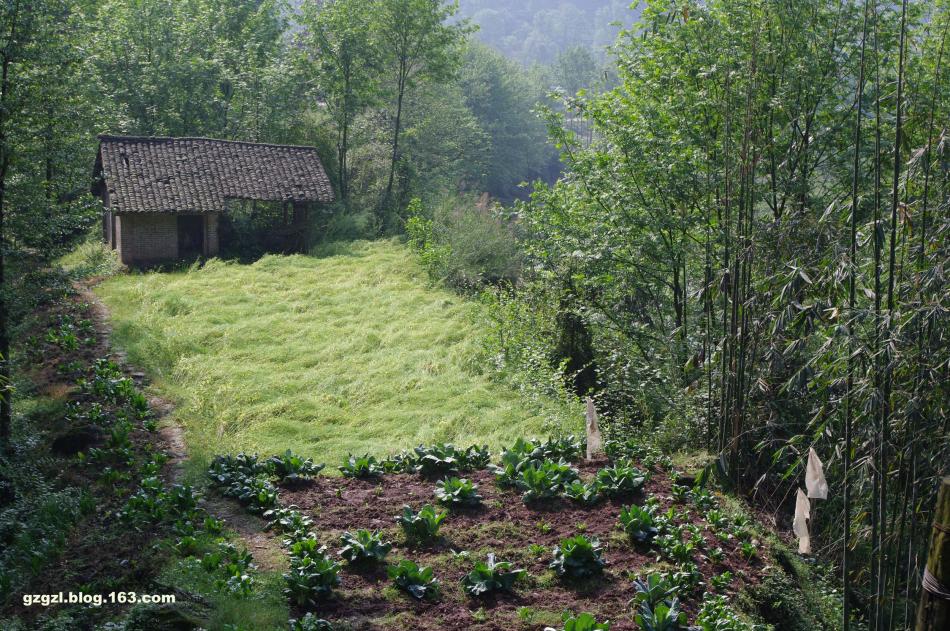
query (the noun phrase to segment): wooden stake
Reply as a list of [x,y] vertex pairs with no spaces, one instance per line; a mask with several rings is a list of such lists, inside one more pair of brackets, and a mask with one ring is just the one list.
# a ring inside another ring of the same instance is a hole
[[942,631],[950,628],[950,477],[944,477],[939,489],[932,530],[932,535],[917,617],[916,631]]

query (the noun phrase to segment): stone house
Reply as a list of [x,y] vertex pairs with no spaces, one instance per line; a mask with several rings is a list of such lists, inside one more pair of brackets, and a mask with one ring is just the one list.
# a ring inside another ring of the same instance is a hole
[[198,138],[134,137],[102,135],[94,169],[93,193],[103,202],[103,238],[118,254],[123,264],[141,266],[219,254],[219,223],[231,203],[239,201],[278,203],[283,209],[283,232],[300,235],[311,205],[331,203],[334,198],[333,190],[316,149],[311,147],[266,144]]

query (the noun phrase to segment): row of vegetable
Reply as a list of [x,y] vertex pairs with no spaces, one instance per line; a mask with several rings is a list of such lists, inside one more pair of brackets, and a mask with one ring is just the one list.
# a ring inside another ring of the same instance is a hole
[[[428,503],[416,510],[406,505],[395,520],[402,530],[407,548],[424,546],[438,539],[440,527],[451,511],[476,509],[483,501],[476,484],[460,475],[480,469],[490,469],[499,488],[519,490],[523,503],[531,505],[561,497],[589,507],[603,500],[627,500],[639,493],[652,474],[633,465],[633,457],[674,474],[671,461],[634,443],[607,445],[612,462],[600,470],[586,483],[571,463],[579,459],[584,446],[572,436],[547,440],[520,440],[502,453],[499,464],[492,463],[488,448],[473,446],[463,450],[449,444],[422,446],[379,460],[370,455],[349,456],[338,469],[346,477],[368,479],[394,473],[410,473],[436,480],[433,495],[441,510]],[[291,562],[285,577],[287,597],[300,606],[315,607],[341,584],[342,561],[353,566],[384,565],[393,585],[416,599],[435,598],[442,587],[433,570],[405,557],[389,563],[388,555],[395,545],[380,531],[361,529],[341,534],[335,554],[313,534],[313,520],[293,506],[279,507],[277,485],[293,485],[316,475],[325,467],[289,452],[266,459],[243,453],[216,457],[209,468],[210,479],[226,496],[233,497],[268,520],[267,529],[281,534]],[[707,543],[699,526],[688,522],[689,511],[661,510],[659,498],[651,496],[642,504],[621,505],[617,523],[634,545],[655,546],[662,556],[678,564],[676,571],[646,575],[634,582],[638,595],[630,602],[643,629],[679,629],[685,622],[680,599],[691,594],[703,579],[693,555]],[[598,539],[580,534],[562,540],[553,550],[549,568],[563,580],[576,583],[599,575],[604,567],[603,549]],[[511,590],[528,572],[489,553],[485,560],[477,560],[461,580],[463,591],[472,598]],[[673,495],[705,512],[708,523],[720,540],[743,539],[741,546],[749,546],[748,561],[756,555],[747,521],[740,516],[731,520],[720,511],[713,495],[702,489],[673,484]],[[733,615],[728,625],[703,627],[704,611],[727,606],[721,596],[705,598],[698,622],[702,628],[725,630],[751,628]],[[564,629],[604,629],[610,626],[587,615],[565,618]],[[301,629],[331,629],[330,623],[310,615],[294,624]],[[728,571],[710,578],[711,586],[721,593],[733,579]],[[714,564],[722,563],[727,555],[719,546],[703,557]]]

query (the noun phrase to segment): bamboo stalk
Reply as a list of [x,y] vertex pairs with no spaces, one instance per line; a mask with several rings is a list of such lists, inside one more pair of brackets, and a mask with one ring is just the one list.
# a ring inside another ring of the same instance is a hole
[[917,614],[916,631],[943,631],[950,627],[950,595],[946,591],[950,582],[950,477],[944,477],[940,487],[933,522],[931,541],[924,578],[924,588],[922,592]]

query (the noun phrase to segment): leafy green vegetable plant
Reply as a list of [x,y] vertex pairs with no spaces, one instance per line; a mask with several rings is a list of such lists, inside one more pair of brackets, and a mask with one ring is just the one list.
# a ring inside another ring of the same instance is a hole
[[600,469],[596,477],[597,483],[604,494],[613,499],[627,497],[639,491],[647,480],[648,475],[632,466],[620,464]]
[[334,631],[331,623],[325,619],[319,618],[309,611],[302,619],[291,619],[288,621],[289,627],[289,631]]
[[451,477],[447,479],[439,481],[435,491],[435,496],[440,503],[449,507],[471,507],[478,506],[481,502],[482,498],[477,492],[477,485],[464,478]]
[[601,574],[603,568],[602,549],[597,539],[591,539],[583,535],[579,535],[563,540],[553,551],[553,560],[548,566],[555,571],[558,576],[570,579],[582,579]]
[[651,541],[658,534],[659,530],[654,524],[653,516],[649,510],[635,505],[627,507],[622,507],[619,516],[620,523],[625,533],[637,542],[644,543]]
[[414,449],[416,455],[415,466],[415,471],[426,477],[433,477],[441,475],[457,474],[461,467],[459,451],[451,444],[439,443],[428,447],[420,445]]
[[725,572],[710,577],[710,583],[715,590],[722,591],[728,587],[732,580],[733,576],[731,572],[725,570]]
[[[564,613],[562,631],[609,631],[611,626],[610,620],[599,623],[593,615],[585,612],[573,617],[570,613]],[[552,627],[546,627],[544,631],[558,631]]]
[[742,620],[728,604],[725,595],[713,595],[706,593],[702,605],[697,615],[694,628],[700,631],[759,631],[765,627],[761,625],[756,625]]
[[463,590],[472,597],[476,597],[499,591],[511,591],[515,582],[527,575],[524,569],[513,569],[513,563],[496,560],[494,554],[489,553],[486,562],[477,561],[472,571],[462,578]]
[[266,461],[267,471],[278,478],[282,484],[291,484],[316,476],[325,466],[324,464],[315,465],[312,459],[296,455],[289,449],[282,454],[273,456]]
[[639,578],[634,581],[634,586],[637,593],[630,604],[645,605],[651,608],[662,602],[666,601],[676,596],[678,587],[665,575],[660,573],[652,573],[643,578]]
[[432,569],[428,567],[421,567],[411,560],[405,559],[388,568],[388,574],[396,586],[405,591],[418,600],[437,594],[439,589],[439,581],[434,577]]
[[340,537],[344,547],[339,551],[339,555],[351,563],[360,563],[383,562],[392,547],[391,543],[383,540],[382,536],[378,531],[374,532],[364,529],[359,529],[354,533],[346,532]]
[[291,563],[289,571],[283,575],[286,585],[284,592],[292,601],[299,605],[316,605],[318,600],[325,597],[331,593],[332,589],[340,584],[339,572],[340,568],[339,564],[322,554],[297,557],[291,557]]
[[360,456],[355,456],[350,453],[344,464],[338,468],[345,477],[362,478],[366,478],[375,477],[383,474],[384,470],[375,457],[367,454]]
[[595,480],[586,484],[580,481],[574,481],[567,485],[562,492],[563,496],[575,502],[584,506],[592,506],[603,499],[599,485]]
[[547,460],[537,465],[529,464],[520,471],[516,480],[516,486],[523,491],[522,500],[527,504],[557,497],[566,486],[579,478],[578,473],[566,463]]
[[432,505],[426,504],[415,514],[409,506],[404,506],[402,514],[396,517],[397,522],[403,530],[408,541],[412,543],[418,543],[430,541],[437,538],[442,521],[447,517],[448,513],[444,511],[437,511]]
[[265,530],[278,532],[289,536],[287,541],[292,542],[307,537],[314,521],[308,516],[300,512],[296,506],[292,505],[287,507],[279,507],[268,510],[263,513],[263,518],[270,521],[265,525]]
[[677,598],[673,598],[669,603],[661,602],[652,608],[643,604],[635,618],[636,622],[643,631],[678,631],[686,628],[686,614],[680,610],[680,605]]

